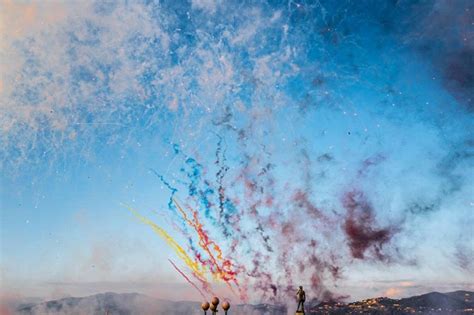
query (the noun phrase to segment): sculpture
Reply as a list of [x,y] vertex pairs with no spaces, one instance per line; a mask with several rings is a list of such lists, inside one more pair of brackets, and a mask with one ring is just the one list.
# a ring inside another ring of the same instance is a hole
[[[297,299],[298,303],[298,304],[297,308],[296,313],[305,313],[304,309],[305,295],[305,291],[304,291],[302,286],[299,286],[299,288],[296,294]],[[300,309],[301,306],[301,311]]]
[[208,314],[207,313],[208,308],[209,310],[210,304],[207,302],[203,302],[201,305],[202,310],[203,308],[204,314],[204,315]]
[[230,303],[226,301],[222,304],[222,307],[225,313],[225,315],[227,315],[227,312],[230,308]]
[[[211,303],[207,302],[203,302],[201,305],[201,307],[203,310],[205,315],[207,314],[207,310],[209,310],[210,309],[213,315],[214,315],[218,312],[217,308],[220,302],[218,297],[213,297],[211,301]],[[222,303],[222,309],[224,310],[225,314],[226,315],[227,315],[227,312],[230,308],[230,303],[226,301]]]

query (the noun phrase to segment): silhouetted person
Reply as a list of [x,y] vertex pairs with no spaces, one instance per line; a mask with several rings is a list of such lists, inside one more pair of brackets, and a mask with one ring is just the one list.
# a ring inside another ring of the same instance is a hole
[[297,299],[298,303],[298,306],[296,312],[300,311],[300,306],[302,312],[305,313],[304,309],[305,295],[305,291],[304,291],[302,286],[299,286],[299,288],[296,294]]

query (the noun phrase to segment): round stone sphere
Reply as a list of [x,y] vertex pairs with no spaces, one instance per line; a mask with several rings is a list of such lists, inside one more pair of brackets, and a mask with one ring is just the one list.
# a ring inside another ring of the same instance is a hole
[[226,301],[224,303],[223,301],[222,307],[224,311],[226,311],[230,309],[230,303]]
[[210,310],[213,311],[213,312],[217,310],[217,305],[211,304],[210,306]]
[[219,298],[217,297],[213,297],[211,301],[212,306],[213,305],[216,305],[216,307],[219,303]]
[[209,309],[210,305],[208,302],[203,302],[201,305],[202,309],[205,311],[207,311]]

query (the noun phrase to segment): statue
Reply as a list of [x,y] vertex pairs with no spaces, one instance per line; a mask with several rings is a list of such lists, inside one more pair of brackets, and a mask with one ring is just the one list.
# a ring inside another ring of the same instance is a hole
[[201,306],[204,312],[204,315],[208,314],[207,313],[207,311],[210,307],[210,304],[207,302],[205,302],[201,304]]
[[302,286],[299,286],[299,288],[296,294],[298,304],[297,308],[296,313],[301,313],[305,314],[304,307],[304,303],[306,298],[305,293]]
[[222,307],[225,313],[225,315],[227,315],[227,313],[230,307],[230,303],[226,301],[222,304]]
[[[220,302],[219,298],[217,297],[213,297],[211,301],[211,303],[207,302],[204,302],[201,304],[201,308],[203,309],[205,315],[207,314],[207,310],[209,310],[211,311],[213,315],[216,315],[218,311],[218,309],[217,309]],[[230,309],[230,303],[227,301],[226,301],[222,303],[222,309],[224,310],[225,314],[226,315],[228,314],[228,310]]]
[[218,297],[213,297],[211,301],[210,309],[211,309],[213,315],[216,315],[217,311],[218,312],[217,308],[219,304],[219,302],[220,302]]

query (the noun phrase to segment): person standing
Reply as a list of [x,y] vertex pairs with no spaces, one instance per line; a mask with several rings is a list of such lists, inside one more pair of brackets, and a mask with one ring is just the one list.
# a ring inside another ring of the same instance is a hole
[[[299,288],[296,294],[297,299],[298,303],[297,309],[296,312],[302,312],[303,314],[305,313],[304,309],[305,295],[305,291],[304,291],[302,286],[299,286]],[[301,311],[300,309],[301,306]]]

